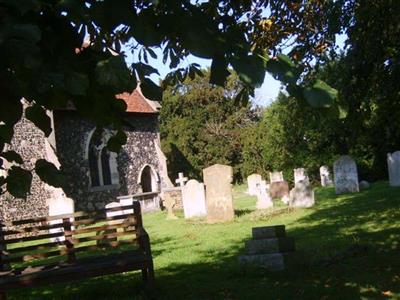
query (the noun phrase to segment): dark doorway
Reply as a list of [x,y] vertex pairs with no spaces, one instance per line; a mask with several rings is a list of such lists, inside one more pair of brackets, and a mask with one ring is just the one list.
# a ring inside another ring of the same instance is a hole
[[141,182],[142,190],[144,193],[148,192],[152,192],[152,182],[153,180],[152,175],[152,171],[150,167],[151,166],[146,166],[143,170],[141,176]]

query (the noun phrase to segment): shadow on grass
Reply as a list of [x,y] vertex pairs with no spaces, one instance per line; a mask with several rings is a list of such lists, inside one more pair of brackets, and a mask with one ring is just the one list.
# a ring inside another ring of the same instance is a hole
[[241,217],[245,215],[249,214],[253,212],[253,210],[247,209],[236,209],[235,208],[234,213],[236,217]]
[[[14,292],[15,299],[361,299],[384,299],[400,297],[400,274],[399,243],[400,229],[396,222],[400,219],[400,190],[389,188],[384,184],[378,184],[373,190],[339,197],[334,196],[333,189],[317,190],[318,207],[308,215],[287,225],[289,236],[295,237],[297,249],[305,254],[305,258],[300,266],[295,266],[285,271],[271,273],[261,270],[242,271],[237,263],[237,255],[243,251],[243,240],[229,244],[229,248],[200,252],[203,262],[186,264],[170,263],[162,268],[156,268],[156,276],[157,284],[154,290],[146,291],[138,273],[131,273],[100,277],[77,284],[57,285],[19,293]],[[164,252],[154,253],[155,257],[166,254],[167,248],[173,255],[174,247],[170,248],[171,239],[159,239],[152,241],[160,245]],[[240,210],[242,215],[252,211]],[[194,247],[188,251],[201,251]]]

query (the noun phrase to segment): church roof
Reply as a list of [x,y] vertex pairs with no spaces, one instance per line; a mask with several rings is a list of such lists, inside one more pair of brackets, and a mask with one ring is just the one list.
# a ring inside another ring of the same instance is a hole
[[[138,84],[137,88],[130,93],[128,92],[124,92],[120,94],[115,95],[115,98],[123,100],[127,105],[126,112],[131,113],[137,113],[154,114],[158,113],[161,107],[158,101],[149,100],[143,95]],[[67,106],[63,108],[59,108],[58,110],[76,110],[76,108],[72,102],[69,102]]]
[[148,99],[142,94],[139,86],[131,93],[126,92],[119,94],[117,94],[116,97],[118,99],[124,100],[127,105],[127,107],[126,112],[141,113],[158,113],[159,109],[161,108],[160,104],[156,101],[153,101]]

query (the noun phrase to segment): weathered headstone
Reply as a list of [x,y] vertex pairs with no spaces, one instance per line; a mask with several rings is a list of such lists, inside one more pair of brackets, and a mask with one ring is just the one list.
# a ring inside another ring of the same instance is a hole
[[248,190],[248,194],[252,195],[253,196],[257,195],[258,193],[257,185],[261,183],[262,179],[262,176],[258,174],[252,174],[247,177]]
[[207,215],[206,209],[205,196],[204,184],[192,179],[188,181],[182,189],[183,202],[184,212],[185,218],[199,217]]
[[290,192],[290,196],[289,205],[295,207],[310,207],[314,205],[315,204],[314,195],[314,191],[311,185],[307,181],[303,181],[301,180],[295,184],[295,186]]
[[285,202],[289,197],[289,186],[287,182],[286,181],[282,181],[280,182],[274,182],[270,183],[270,195],[272,199],[276,199],[280,198],[281,199]]
[[171,220],[172,219],[178,219],[173,210],[176,204],[175,198],[173,197],[171,193],[165,193],[163,196],[164,204],[167,210],[167,219]]
[[360,190],[362,190],[369,189],[370,187],[370,183],[367,181],[363,180],[359,182],[359,186]]
[[355,161],[349,156],[341,156],[334,164],[334,178],[335,188],[336,194],[359,192],[359,186],[357,168]]
[[270,179],[270,183],[276,182],[280,182],[284,181],[283,175],[282,171],[278,172],[271,172],[269,173]]
[[207,218],[207,222],[212,223],[229,221],[234,219],[234,213],[232,191],[231,183],[233,178],[233,169],[229,166],[216,164],[203,170],[204,183],[206,187]]
[[322,166],[321,165],[320,170],[321,186],[325,187],[330,186],[334,185],[333,184],[331,177],[330,171],[328,166]]
[[396,151],[391,154],[389,152],[387,155],[387,161],[389,178],[389,182],[390,186],[394,186],[395,187],[400,186],[400,151]]
[[259,209],[264,209],[269,208],[273,206],[273,203],[269,193],[269,186],[264,179],[258,184],[257,189],[258,189],[257,198],[256,208]]
[[309,178],[305,169],[303,168],[296,168],[298,169],[294,169],[294,178],[295,186],[297,182],[304,181],[308,183],[309,183]]

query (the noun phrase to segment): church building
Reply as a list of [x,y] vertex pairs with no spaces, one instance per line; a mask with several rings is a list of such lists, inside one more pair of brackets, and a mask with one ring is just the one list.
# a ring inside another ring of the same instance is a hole
[[80,117],[74,108],[60,109],[49,112],[53,130],[51,135],[46,138],[42,132],[24,117],[15,125],[13,139],[8,150],[14,150],[20,154],[24,161],[23,167],[32,170],[37,159],[44,158],[60,167],[67,178],[67,184],[64,190],[50,186],[41,181],[37,175],[33,173],[31,193],[26,199],[16,199],[6,194],[1,196],[0,203],[0,219],[6,221],[16,219],[51,215],[75,211],[99,209],[103,208],[109,203],[118,201],[118,197],[140,199],[145,210],[155,210],[160,208],[160,199],[159,195],[163,188],[172,186],[167,174],[166,159],[160,148],[160,144],[158,122],[160,106],[158,102],[146,99],[138,88],[131,93],[118,94],[116,97],[125,101],[127,105],[124,130],[127,136],[127,141],[119,153],[110,152],[106,147],[108,139],[112,136],[112,132],[105,130],[101,133],[95,130],[95,125]]

